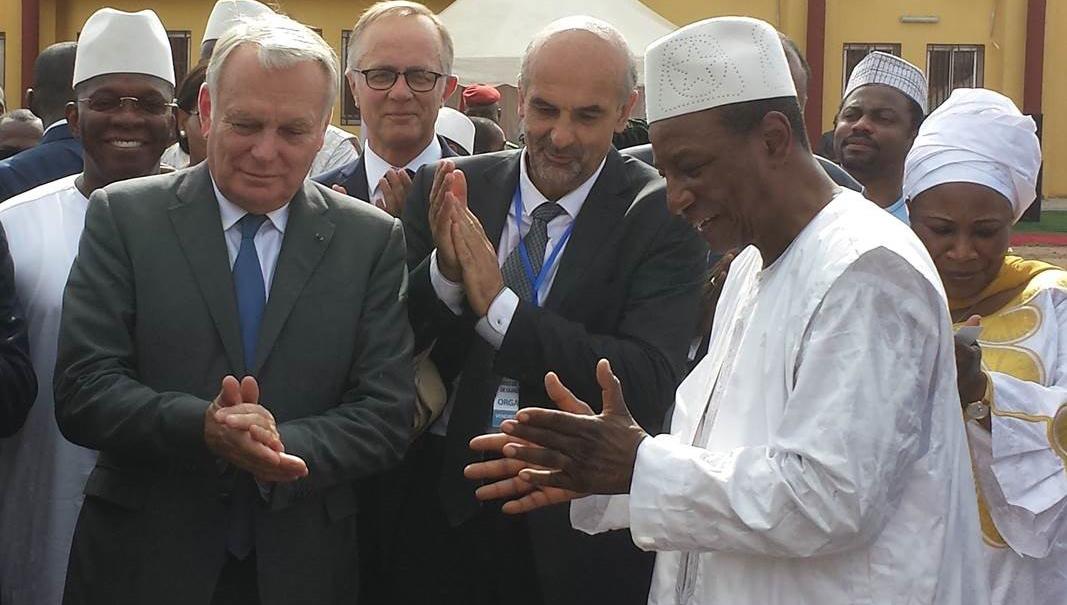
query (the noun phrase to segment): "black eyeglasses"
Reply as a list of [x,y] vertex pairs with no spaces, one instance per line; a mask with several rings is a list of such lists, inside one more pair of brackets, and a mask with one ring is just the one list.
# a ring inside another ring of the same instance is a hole
[[390,69],[377,68],[364,70],[356,69],[351,70],[363,75],[368,86],[373,90],[384,91],[391,89],[402,74],[408,86],[413,92],[429,92],[435,87],[438,81],[444,74],[422,69],[414,69],[400,72]]
[[161,99],[143,99],[136,97],[96,96],[78,99],[78,103],[86,103],[90,110],[101,112],[113,112],[128,103],[132,109],[145,113],[155,115],[162,115],[177,105],[172,102],[167,102]]

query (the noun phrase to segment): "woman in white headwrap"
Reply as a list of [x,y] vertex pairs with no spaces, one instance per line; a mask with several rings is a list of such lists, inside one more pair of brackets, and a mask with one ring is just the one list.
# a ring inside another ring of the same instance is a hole
[[1034,199],[1041,156],[1034,120],[1021,114],[1010,99],[987,89],[960,89],[926,119],[905,162],[904,191],[909,200],[912,227],[932,256],[944,284],[954,323],[982,326],[977,343],[968,343],[962,335],[957,337],[958,378],[977,480],[981,524],[987,556],[994,604],[1062,605],[1067,602],[1067,369],[1067,272],[1055,266],[1008,255],[1012,227]]

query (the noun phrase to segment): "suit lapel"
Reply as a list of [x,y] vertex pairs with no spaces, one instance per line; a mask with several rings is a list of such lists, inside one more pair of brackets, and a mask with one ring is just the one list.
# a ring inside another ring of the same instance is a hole
[[369,202],[370,198],[365,162],[365,155],[361,155],[358,159],[351,175],[348,179],[344,180],[344,184],[348,195],[364,201]]
[[206,163],[194,169],[179,183],[176,193],[179,203],[169,209],[169,215],[176,232],[179,243],[205,300],[220,337],[231,367],[235,372],[244,367],[242,346],[239,329],[235,293],[221,221],[220,213]]
[[328,208],[322,194],[306,181],[290,204],[290,213],[261,326],[254,367],[256,373],[262,367],[303,289],[329,245],[336,226],[325,216]]
[[[504,226],[509,216],[513,194],[518,185],[521,156],[521,151],[517,151],[512,155],[504,158],[487,168],[481,175],[487,185],[483,188],[471,188],[472,195],[469,201],[470,208],[481,220],[486,234],[494,248],[498,250]],[[482,194],[478,195],[479,190]]]
[[593,263],[598,254],[604,251],[611,235],[621,222],[631,202],[629,194],[630,183],[623,169],[623,160],[616,151],[612,150],[608,154],[605,166],[581,208],[570,239],[559,260],[559,267],[545,303],[546,308],[557,309],[576,284],[580,283],[583,274]]

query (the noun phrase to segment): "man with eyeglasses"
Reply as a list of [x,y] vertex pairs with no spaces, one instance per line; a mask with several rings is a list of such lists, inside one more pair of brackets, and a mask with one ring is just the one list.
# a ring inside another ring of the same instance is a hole
[[313,178],[320,183],[343,187],[347,194],[375,204],[396,216],[400,215],[413,173],[426,164],[455,155],[444,140],[435,135],[435,123],[440,108],[456,87],[457,81],[451,74],[453,51],[452,39],[436,15],[423,5],[414,2],[391,1],[376,3],[365,11],[353,29],[348,50],[348,83],[360,112],[367,138],[363,155],[358,160]]
[[96,452],[72,444],[60,435],[54,414],[53,376],[63,294],[69,271],[76,256],[91,192],[114,182],[158,173],[161,155],[173,130],[174,76],[170,48],[163,25],[153,11],[127,13],[105,8],[93,14],[84,25],[76,51],[73,80],[76,101],[67,105],[66,117],[72,132],[84,147],[84,171],[21,193],[0,206],[0,222],[6,230],[15,267],[15,288],[28,320],[31,359],[39,382],[39,394],[21,432],[0,442],[0,492],[8,496],[0,500],[0,601],[7,605],[59,604],[62,594],[70,546],[86,480],[96,460]]

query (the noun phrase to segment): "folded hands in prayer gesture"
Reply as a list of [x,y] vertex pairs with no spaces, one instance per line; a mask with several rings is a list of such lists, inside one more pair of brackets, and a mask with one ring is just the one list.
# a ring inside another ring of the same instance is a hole
[[579,399],[551,372],[545,376],[546,391],[559,410],[527,408],[520,410],[514,420],[506,420],[501,427],[503,433],[478,436],[471,441],[472,449],[485,452],[501,452],[505,458],[470,464],[464,471],[468,479],[488,481],[475,492],[479,500],[504,499],[503,512],[516,514],[567,501],[589,494],[615,494],[629,491],[638,448],[647,433],[634,421],[624,401],[620,381],[612,372],[609,361],[601,359],[596,366],[597,379],[602,391],[602,413],[595,414],[591,407]]

